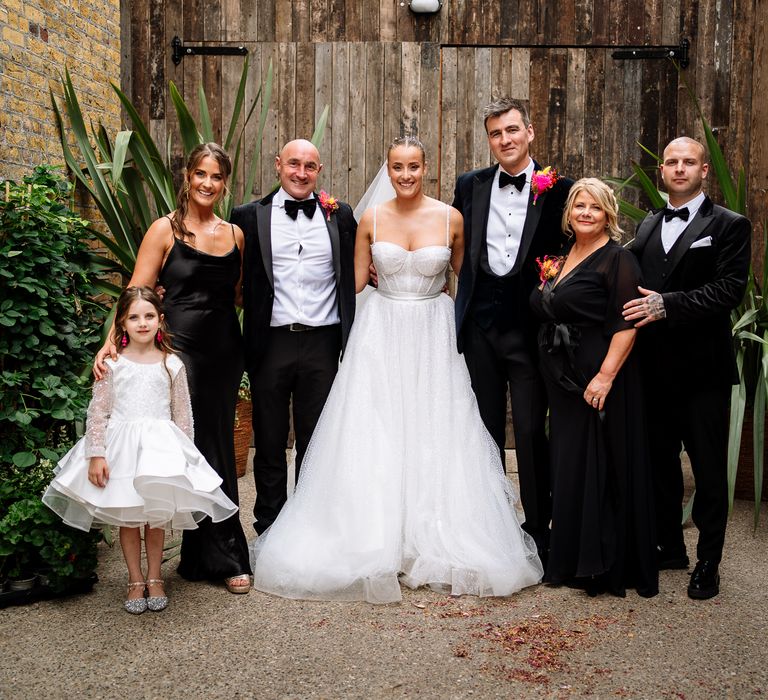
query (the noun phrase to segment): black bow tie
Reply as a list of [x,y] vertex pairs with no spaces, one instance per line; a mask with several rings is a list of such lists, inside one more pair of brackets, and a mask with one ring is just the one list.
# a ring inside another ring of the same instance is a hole
[[664,219],[666,223],[677,217],[678,217],[683,221],[687,221],[689,218],[689,211],[687,207],[685,207],[678,209],[672,209],[667,206],[664,210]]
[[286,213],[291,219],[296,220],[299,210],[303,211],[306,217],[311,219],[313,217],[316,207],[316,200],[312,198],[305,200],[285,200],[285,209]]
[[499,187],[502,188],[510,184],[514,185],[518,191],[522,191],[526,182],[526,176],[524,172],[516,176],[512,176],[502,170],[500,173],[499,182]]

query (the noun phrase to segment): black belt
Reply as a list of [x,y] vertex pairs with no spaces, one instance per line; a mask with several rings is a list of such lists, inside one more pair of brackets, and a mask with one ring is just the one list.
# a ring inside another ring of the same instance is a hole
[[299,332],[315,330],[321,327],[307,325],[299,322],[295,322],[284,326],[280,326],[279,328],[287,330],[291,332]]

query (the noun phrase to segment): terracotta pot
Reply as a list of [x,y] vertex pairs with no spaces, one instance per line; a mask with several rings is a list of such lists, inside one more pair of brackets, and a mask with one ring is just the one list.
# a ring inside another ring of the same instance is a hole
[[252,404],[250,400],[244,399],[238,399],[236,406],[234,433],[234,440],[236,472],[238,478],[244,476],[246,472],[249,450],[252,440]]

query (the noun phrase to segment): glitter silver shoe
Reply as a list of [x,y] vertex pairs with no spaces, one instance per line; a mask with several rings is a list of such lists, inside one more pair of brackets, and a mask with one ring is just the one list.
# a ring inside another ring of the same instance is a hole
[[[146,600],[146,607],[150,610],[156,612],[164,610],[168,605],[168,596],[148,596]],[[147,586],[154,584],[162,584],[165,582],[161,579],[147,579]]]
[[[143,596],[141,598],[133,599],[126,599],[124,602],[124,607],[127,612],[133,614],[140,614],[146,611],[148,607],[147,598]],[[128,582],[128,589],[141,587],[143,591],[146,587],[146,582],[142,581],[135,582]]]

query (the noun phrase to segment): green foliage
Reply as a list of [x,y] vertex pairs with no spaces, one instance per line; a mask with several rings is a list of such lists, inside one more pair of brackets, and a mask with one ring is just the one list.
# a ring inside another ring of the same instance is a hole
[[74,420],[82,417],[89,398],[89,388],[79,376],[81,368],[90,361],[99,340],[96,330],[105,318],[105,310],[91,299],[99,292],[94,283],[95,268],[87,241],[92,239],[86,223],[69,208],[68,203],[73,185],[53,168],[39,166],[19,184],[7,180],[0,189],[0,403],[0,573],[17,572],[32,565],[80,571],[73,561],[64,562],[56,559],[64,548],[87,561],[86,550],[95,556],[95,535],[73,531],[56,520],[38,500],[52,476],[52,464],[74,437]]

